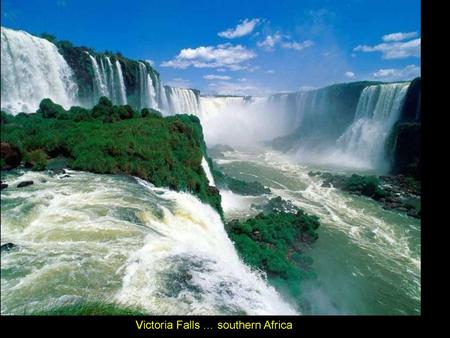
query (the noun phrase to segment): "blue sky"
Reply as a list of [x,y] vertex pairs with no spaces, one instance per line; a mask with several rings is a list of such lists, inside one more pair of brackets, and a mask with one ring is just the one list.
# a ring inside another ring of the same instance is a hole
[[1,0],[1,26],[24,30],[36,35],[47,32],[62,40],[67,40],[102,51],[106,50],[117,51],[130,58],[151,60],[165,83],[177,86],[197,88],[206,93],[241,94],[254,95],[324,86],[334,83],[362,80],[378,80],[389,81],[409,79],[420,74],[420,0],[280,0],[276,1],[234,0],[159,0],[136,1],[70,0]]

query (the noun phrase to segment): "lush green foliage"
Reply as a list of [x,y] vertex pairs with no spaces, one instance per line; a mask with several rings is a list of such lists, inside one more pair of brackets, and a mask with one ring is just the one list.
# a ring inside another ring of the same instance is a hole
[[[316,277],[311,269],[312,259],[304,255],[304,248],[318,238],[316,231],[320,225],[318,217],[306,214],[303,210],[295,208],[295,212],[288,212],[276,210],[259,214],[255,217],[244,221],[233,220],[226,225],[226,229],[238,252],[244,261],[251,266],[266,272],[270,281],[276,286],[283,290],[288,290],[290,296],[298,297],[300,293],[300,281]],[[272,205],[280,204],[280,198],[276,198]]]
[[73,316],[86,315],[84,316],[93,315],[113,315],[142,316],[147,314],[142,310],[118,304],[96,301],[82,301],[80,302],[70,303],[48,309],[33,311],[25,311],[24,315],[46,316],[53,315]]
[[26,166],[30,167],[34,170],[45,170],[47,165],[47,154],[41,149],[36,149],[26,153],[25,158],[25,162]]
[[201,124],[196,116],[180,115],[161,118],[160,114],[153,113],[143,118],[129,106],[113,106],[109,100],[103,97],[91,111],[78,107],[73,107],[68,111],[46,99],[42,101],[38,113],[26,115],[8,116],[8,122],[2,125],[1,140],[17,146],[34,169],[43,169],[47,155],[51,158],[62,155],[70,158],[69,168],[97,173],[121,173],[137,176],[151,182],[157,186],[166,186],[179,191],[188,191],[197,195],[201,200],[210,204],[222,214],[220,193],[214,188],[209,186],[206,176],[201,166],[201,160],[204,155],[207,159]]
[[354,192],[358,192],[366,196],[371,197],[375,199],[385,198],[386,194],[383,190],[379,185],[380,185],[379,179],[375,176],[363,176],[354,174],[347,178],[344,182],[342,189],[347,191]]

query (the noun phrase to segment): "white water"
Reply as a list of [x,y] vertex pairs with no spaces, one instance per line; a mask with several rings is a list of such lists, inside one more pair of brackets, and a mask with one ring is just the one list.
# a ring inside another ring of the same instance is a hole
[[[126,89],[125,86],[120,62],[117,59],[113,64],[108,56],[97,56],[95,57],[86,52],[90,58],[94,74],[93,83],[93,104],[96,104],[101,96],[106,96],[111,100],[113,104],[118,104],[122,105],[127,103]],[[98,63],[97,58],[100,60],[100,67]]]
[[354,121],[347,130],[337,141],[338,150],[330,158],[345,158],[347,163],[352,163],[352,166],[366,168],[372,168],[377,166],[388,167],[387,159],[384,158],[385,142],[393,126],[399,117],[404,99],[410,83],[399,83],[397,84],[389,84],[369,86],[364,89],[360,97],[357,108]]
[[389,166],[385,157],[385,142],[394,124],[399,118],[404,99],[410,82],[368,86],[363,89],[358,101],[354,103],[355,111],[346,110],[342,102],[333,101],[339,93],[334,89],[324,89],[286,94],[278,94],[267,97],[255,98],[233,97],[200,97],[200,118],[203,126],[206,143],[210,146],[221,143],[240,149],[251,149],[260,147],[262,143],[295,131],[296,135],[291,142],[290,154],[300,162],[377,170],[382,172],[388,170]]
[[[310,214],[319,216],[321,225],[318,230],[319,238],[305,254],[314,257],[313,269],[318,275],[319,284],[309,289],[306,283],[302,285],[303,295],[312,301],[313,314],[419,314],[421,294],[421,266],[420,221],[395,211],[384,210],[376,201],[359,196],[351,195],[334,188],[322,187],[322,179],[308,176],[308,171],[317,169],[294,163],[290,157],[274,152],[251,154],[236,151],[226,153],[224,158],[216,161],[223,172],[241,179],[256,180],[269,187],[274,195],[290,201]],[[263,204],[264,200],[259,201],[225,191],[221,191],[225,219],[246,218],[260,212],[253,208],[251,204]]]
[[[282,300],[276,291],[267,285],[261,275],[251,270],[240,261],[217,212],[191,195],[155,187],[142,180],[124,177],[69,171],[70,177],[50,176],[44,173],[28,172],[21,176],[13,173],[3,178],[10,186],[1,192],[2,212],[1,242],[14,242],[19,248],[2,254],[1,290],[2,294],[1,313],[6,314],[41,309],[81,299],[103,300],[138,306],[153,314],[295,314],[294,310]],[[35,184],[25,188],[16,188],[17,183],[23,180],[33,180]]]
[[167,87],[167,97],[169,109],[172,114],[188,114],[199,115],[199,110],[198,95],[191,89],[171,87]]
[[199,114],[198,114],[203,126],[205,139],[208,145],[221,144],[228,144],[234,147],[243,147],[252,148],[257,147],[259,142],[272,139],[278,136],[284,135],[291,130],[286,120],[283,115],[279,114],[283,110],[269,97],[224,97],[200,96]]
[[14,114],[21,112],[35,112],[43,98],[49,98],[67,108],[76,104],[78,88],[72,77],[72,71],[64,59],[59,53],[57,47],[45,39],[35,37],[23,31],[17,31],[1,27],[1,109]]
[[157,103],[156,93],[155,86],[145,64],[139,61],[139,88],[140,108],[151,108],[156,109],[158,108]]
[[119,88],[120,100],[119,104],[123,105],[127,103],[126,91],[126,87],[125,87],[123,75],[121,65],[119,61],[117,60],[116,59],[115,63],[117,74],[119,84]]
[[215,181],[208,163],[204,157],[202,157],[202,160],[201,165],[205,173],[208,180],[210,186],[215,186]]

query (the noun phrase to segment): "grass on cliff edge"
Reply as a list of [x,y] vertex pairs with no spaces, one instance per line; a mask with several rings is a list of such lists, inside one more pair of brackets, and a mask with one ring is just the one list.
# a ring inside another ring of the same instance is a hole
[[217,190],[209,186],[208,181],[201,165],[202,157],[207,157],[201,124],[197,117],[192,115],[181,115],[162,117],[159,112],[147,108],[138,113],[129,106],[116,106],[103,96],[97,105],[90,110],[79,107],[73,107],[68,111],[47,99],[43,100],[37,113],[12,116],[2,112],[1,141],[10,143],[18,148],[26,165],[36,170],[43,170],[46,166],[47,159],[62,155],[70,158],[68,165],[72,169],[104,174],[127,174],[139,177],[159,186],[167,187],[179,191],[189,191],[216,209],[222,216],[221,197]]

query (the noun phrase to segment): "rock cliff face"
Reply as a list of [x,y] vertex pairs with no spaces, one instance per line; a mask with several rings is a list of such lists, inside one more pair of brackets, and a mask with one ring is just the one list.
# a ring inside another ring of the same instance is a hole
[[420,179],[421,173],[421,120],[422,116],[421,99],[421,79],[417,78],[412,81],[405,98],[401,116],[399,120],[394,126],[392,131],[387,141],[386,146],[391,162],[391,174],[402,174],[415,177],[416,179]]

